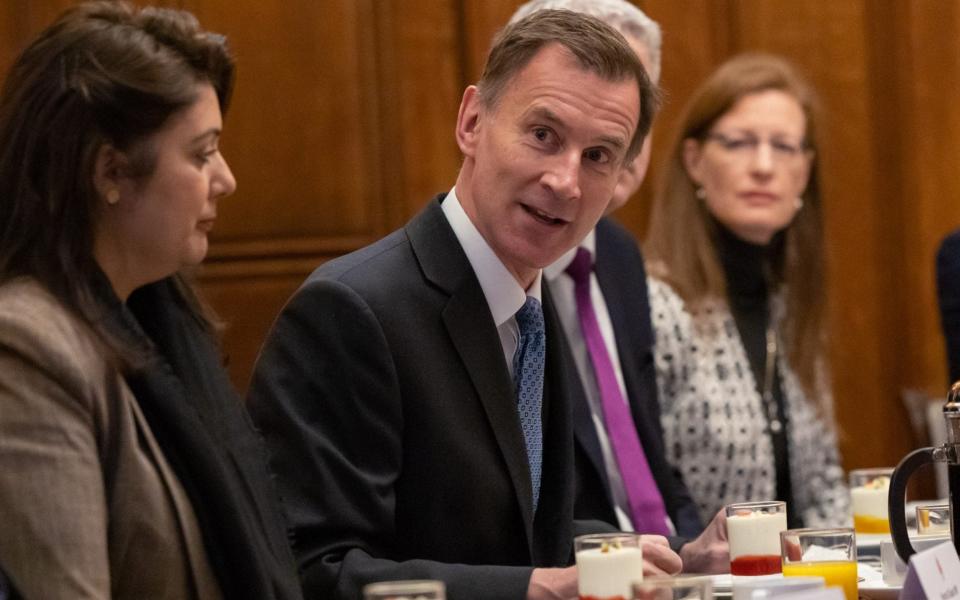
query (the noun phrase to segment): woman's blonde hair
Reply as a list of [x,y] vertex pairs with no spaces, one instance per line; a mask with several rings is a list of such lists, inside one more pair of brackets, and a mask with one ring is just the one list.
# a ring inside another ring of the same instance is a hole
[[782,91],[798,101],[806,118],[805,147],[812,155],[808,183],[802,195],[803,206],[783,234],[782,244],[777,244],[771,270],[771,292],[783,291],[785,295],[785,312],[782,331],[787,347],[787,357],[809,397],[816,398],[817,360],[825,351],[824,321],[826,300],[822,249],[821,211],[816,150],[816,123],[817,101],[812,88],[785,59],[766,54],[743,54],[726,61],[700,86],[686,106],[655,197],[645,249],[651,274],[668,282],[687,304],[695,309],[697,304],[709,298],[726,298],[726,280],[716,249],[717,225],[702,201],[696,197],[697,184],[689,176],[684,163],[684,144],[691,139],[703,143],[716,121],[730,110],[744,96],[770,90]]

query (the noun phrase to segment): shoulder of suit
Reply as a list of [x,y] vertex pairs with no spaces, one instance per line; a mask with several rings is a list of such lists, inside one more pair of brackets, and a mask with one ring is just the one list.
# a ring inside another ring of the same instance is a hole
[[937,253],[937,262],[943,265],[954,265],[960,262],[960,228],[947,235],[942,241]]
[[605,217],[598,222],[596,229],[597,233],[598,245],[605,245],[609,244],[619,250],[629,249],[640,255],[640,249],[638,241],[630,231],[614,220],[608,217]]
[[59,377],[95,380],[106,369],[107,363],[102,351],[89,327],[41,284],[32,278],[22,277],[0,284],[0,351],[15,354],[22,360]]
[[389,269],[391,264],[396,261],[397,255],[409,250],[409,243],[402,229],[398,230],[373,243],[326,262],[320,266],[311,274],[310,279],[340,279],[349,277],[351,273]]

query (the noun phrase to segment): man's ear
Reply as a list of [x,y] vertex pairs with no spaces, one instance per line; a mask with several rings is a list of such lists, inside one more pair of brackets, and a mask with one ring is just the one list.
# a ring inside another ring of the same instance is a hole
[[466,88],[463,95],[458,115],[456,130],[456,137],[459,148],[465,157],[473,157],[476,149],[481,123],[481,118],[485,112],[485,108],[479,94],[477,86],[471,85]]
[[129,161],[125,153],[120,151],[110,144],[104,143],[97,151],[94,165],[93,184],[100,198],[110,204],[116,204],[119,200],[122,187],[128,181]]
[[699,140],[688,138],[683,141],[683,161],[686,172],[692,181],[697,185],[702,185],[702,148]]

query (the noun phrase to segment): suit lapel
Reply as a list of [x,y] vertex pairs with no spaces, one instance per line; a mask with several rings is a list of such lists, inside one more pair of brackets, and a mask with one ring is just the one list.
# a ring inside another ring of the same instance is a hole
[[441,209],[440,196],[406,226],[406,232],[425,277],[450,295],[441,317],[487,416],[514,487],[522,514],[529,547],[533,538],[532,491],[525,444],[519,422],[513,383],[506,365],[498,334],[483,292],[468,260]]
[[[583,383],[578,376],[568,387],[572,407],[573,427],[574,435],[588,460],[603,482],[605,490],[609,497],[609,483],[606,468],[603,459],[602,451]],[[577,373],[575,361],[568,347],[564,344],[563,364],[565,369],[572,373]]]

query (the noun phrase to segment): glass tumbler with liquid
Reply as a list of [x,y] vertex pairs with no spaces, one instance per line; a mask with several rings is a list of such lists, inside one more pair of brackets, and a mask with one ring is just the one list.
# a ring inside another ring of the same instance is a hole
[[846,600],[858,600],[858,582],[856,536],[853,528],[838,528],[834,529],[800,529],[788,530],[781,533],[781,552],[783,575],[787,577],[796,576],[815,576],[824,577],[827,587],[839,586],[843,589]]

